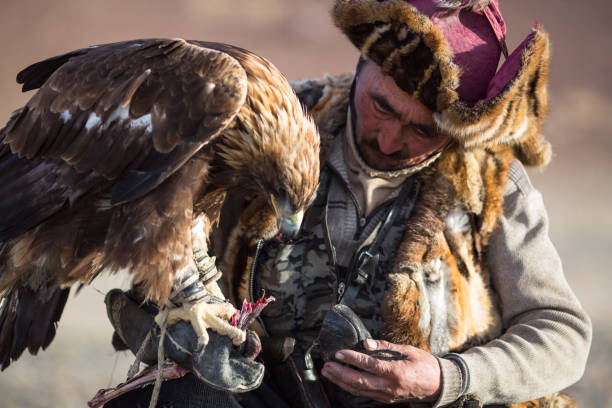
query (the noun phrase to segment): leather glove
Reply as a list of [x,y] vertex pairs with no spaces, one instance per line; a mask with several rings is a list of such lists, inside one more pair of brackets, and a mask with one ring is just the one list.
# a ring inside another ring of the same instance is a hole
[[[201,381],[215,389],[237,393],[253,390],[261,384],[264,373],[264,365],[253,360],[261,349],[260,339],[255,332],[248,332],[246,341],[239,347],[233,347],[231,339],[208,329],[210,339],[205,348],[198,344],[197,337],[191,325],[184,321],[180,321],[167,328],[164,344],[165,356],[192,373]],[[161,328],[155,323],[154,318],[158,311],[156,306],[150,303],[137,302],[131,293],[115,289],[107,294],[105,299],[108,317],[115,330],[113,338],[113,346],[118,350],[129,348],[135,355],[151,330],[151,339],[143,350],[140,360],[146,364],[152,365],[157,363],[157,352]]]

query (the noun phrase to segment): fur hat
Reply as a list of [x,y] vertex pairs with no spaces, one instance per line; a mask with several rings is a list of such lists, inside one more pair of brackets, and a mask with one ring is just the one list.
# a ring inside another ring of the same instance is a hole
[[505,24],[497,5],[497,0],[336,0],[332,12],[334,22],[361,52],[364,58],[372,60],[382,68],[383,72],[393,78],[398,87],[417,99],[434,112],[434,119],[439,128],[452,136],[454,140],[466,148],[477,147],[484,148],[501,144],[513,146],[519,158],[527,165],[546,165],[551,157],[550,145],[540,134],[547,108],[547,84],[549,57],[549,43],[547,34],[537,26],[525,41],[506,59],[502,67],[497,71],[500,54],[505,51]]

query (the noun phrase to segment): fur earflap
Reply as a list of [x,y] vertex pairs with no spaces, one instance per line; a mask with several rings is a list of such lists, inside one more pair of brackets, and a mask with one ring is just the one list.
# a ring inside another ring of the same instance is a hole
[[473,107],[466,105],[458,100],[445,110],[434,115],[437,126],[466,148],[478,147],[483,148],[499,145],[513,146],[517,156],[524,164],[532,166],[542,166],[549,163],[551,156],[551,146],[540,134],[548,108],[547,93],[547,83],[550,53],[548,35],[540,29],[536,29],[508,59],[496,76],[510,78],[506,81],[499,79],[498,91],[490,85],[490,97]]
[[432,111],[441,111],[458,99],[457,89],[460,68],[452,62],[453,54],[441,31],[434,25],[430,19],[404,0],[370,1],[351,2],[350,0],[337,0],[332,12],[334,22],[361,52],[364,57],[373,61],[380,66],[385,74],[393,77],[396,84],[403,90],[420,101]]

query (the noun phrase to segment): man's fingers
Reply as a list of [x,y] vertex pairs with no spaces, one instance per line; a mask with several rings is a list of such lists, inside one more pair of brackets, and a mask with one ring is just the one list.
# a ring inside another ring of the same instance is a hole
[[387,389],[387,385],[385,380],[369,373],[356,370],[346,366],[331,362],[327,362],[323,368],[322,373],[333,382],[344,388],[347,387],[357,390],[364,391],[375,391]]
[[355,370],[351,368],[333,362],[329,362],[324,365],[322,372],[323,375],[344,390],[354,395],[367,398],[387,404],[391,404],[400,400],[397,397],[397,389],[394,389],[387,380],[365,372]]
[[388,371],[388,366],[387,362],[383,361],[362,353],[351,350],[341,350],[335,354],[335,358],[343,363],[354,366],[360,369],[378,376],[384,376]]
[[[350,368],[334,363],[328,363],[323,367],[322,374],[341,388],[346,391],[354,395],[371,399],[380,402],[389,404],[394,402],[391,391],[384,380],[363,372],[359,372]],[[357,380],[357,376],[362,378]]]

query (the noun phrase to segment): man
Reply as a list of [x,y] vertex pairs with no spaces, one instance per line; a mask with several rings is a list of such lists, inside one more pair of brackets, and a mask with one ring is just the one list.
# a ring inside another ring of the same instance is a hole
[[[541,398],[535,406],[572,406],[570,400],[557,392],[581,378],[591,340],[591,324],[563,276],[560,260],[547,235],[547,218],[540,195],[531,185],[522,165],[545,165],[551,157],[549,147],[539,134],[546,109],[546,78],[548,67],[548,42],[545,34],[537,28],[497,71],[500,55],[504,50],[505,26],[496,1],[374,0],[337,0],[332,13],[336,24],[363,53],[354,76],[296,83],[294,88],[316,120],[324,142],[321,181],[317,198],[305,217],[300,236],[293,242],[260,241],[260,237],[271,238],[269,226],[259,225],[263,219],[243,216],[236,227],[221,225],[233,232],[224,249],[223,271],[233,300],[256,295],[263,289],[278,299],[262,312],[258,330],[263,339],[266,368],[272,376],[259,391],[228,398],[228,406],[277,406],[268,399],[282,395],[291,405],[320,406],[376,406],[402,402],[418,406],[469,406],[516,403]],[[343,349],[327,359],[318,347],[323,323],[334,303],[350,306],[373,338],[363,342],[364,349]],[[161,400],[173,398],[170,390],[188,380],[164,383]],[[391,353],[391,358],[382,358],[376,351]]]

